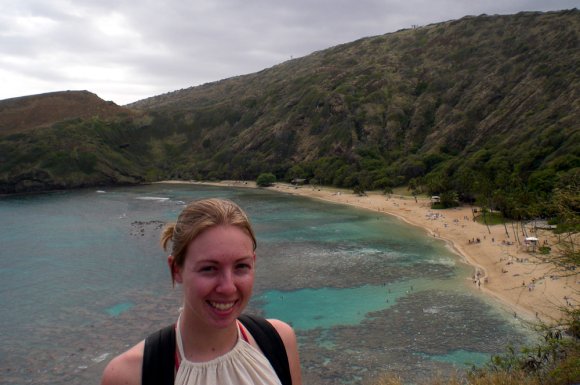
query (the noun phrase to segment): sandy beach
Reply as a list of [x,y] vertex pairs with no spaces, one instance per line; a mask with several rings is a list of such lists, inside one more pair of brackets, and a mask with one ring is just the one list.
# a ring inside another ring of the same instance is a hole
[[[494,297],[517,316],[531,321],[538,320],[549,323],[560,319],[564,308],[578,305],[579,279],[576,275],[562,276],[549,261],[550,255],[542,255],[523,242],[524,236],[521,228],[516,229],[509,225],[486,226],[473,220],[473,207],[467,206],[442,210],[432,210],[430,198],[395,195],[387,195],[377,192],[369,192],[364,196],[354,195],[352,191],[327,187],[296,186],[280,183],[266,189],[279,192],[319,199],[340,204],[350,205],[397,217],[408,223],[425,229],[429,235],[447,241],[450,247],[474,268],[472,276],[465,278],[485,293]],[[537,245],[547,245],[555,249],[557,239],[550,231],[530,228],[526,228],[527,235],[538,238]],[[197,182],[201,184],[210,184],[221,186],[257,188],[254,182],[223,181],[218,183]],[[163,183],[177,183],[171,181]]]

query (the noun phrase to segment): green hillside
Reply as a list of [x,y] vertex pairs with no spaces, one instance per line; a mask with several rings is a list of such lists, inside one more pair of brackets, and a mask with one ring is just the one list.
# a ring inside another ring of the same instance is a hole
[[[273,172],[280,181],[298,177],[328,185],[365,189],[385,189],[408,184],[424,192],[453,195],[464,200],[484,199],[514,217],[518,206],[549,201],[554,188],[577,181],[580,168],[580,66],[580,10],[548,13],[524,13],[507,16],[477,16],[358,40],[292,60],[262,71],[149,98],[124,107],[129,109],[114,116],[84,117],[55,122],[53,126],[15,131],[0,127],[0,192],[13,192],[104,184],[135,183],[165,179],[254,179],[262,172]],[[6,110],[0,100],[0,125]]]

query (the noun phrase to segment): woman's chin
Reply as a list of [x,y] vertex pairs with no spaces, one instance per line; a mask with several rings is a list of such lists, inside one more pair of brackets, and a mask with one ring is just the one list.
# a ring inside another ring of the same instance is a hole
[[224,328],[229,326],[237,319],[241,312],[237,304],[227,309],[219,309],[208,304],[208,309],[210,318],[212,322],[216,327],[220,328]]

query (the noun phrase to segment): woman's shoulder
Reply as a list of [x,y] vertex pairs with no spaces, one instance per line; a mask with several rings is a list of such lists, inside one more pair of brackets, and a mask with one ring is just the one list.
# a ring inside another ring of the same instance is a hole
[[300,362],[295,331],[290,325],[282,321],[275,319],[268,319],[268,320],[276,330],[282,339],[284,343],[288,358],[290,368],[292,383],[294,385],[301,385],[301,375]]
[[296,339],[295,334],[293,328],[288,324],[283,321],[276,319],[268,319],[267,321],[273,326],[280,335],[284,341],[285,343],[287,338],[291,338]]
[[113,359],[108,363],[103,373],[101,385],[141,385],[141,375],[144,347],[144,341],[142,341],[131,348]]
[[276,330],[280,336],[284,344],[289,355],[293,354],[296,350],[297,353],[297,340],[295,332],[293,328],[288,324],[280,320],[276,319],[268,319],[268,321]]

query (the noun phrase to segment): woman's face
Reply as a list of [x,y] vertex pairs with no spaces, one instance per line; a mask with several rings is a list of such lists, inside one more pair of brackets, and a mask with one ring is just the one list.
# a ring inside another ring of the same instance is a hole
[[191,316],[190,320],[202,327],[224,328],[231,325],[243,311],[250,299],[253,290],[255,256],[251,238],[242,230],[236,226],[226,225],[212,227],[204,231],[191,242],[187,250],[183,266],[175,270],[175,280],[183,286],[185,311]]

